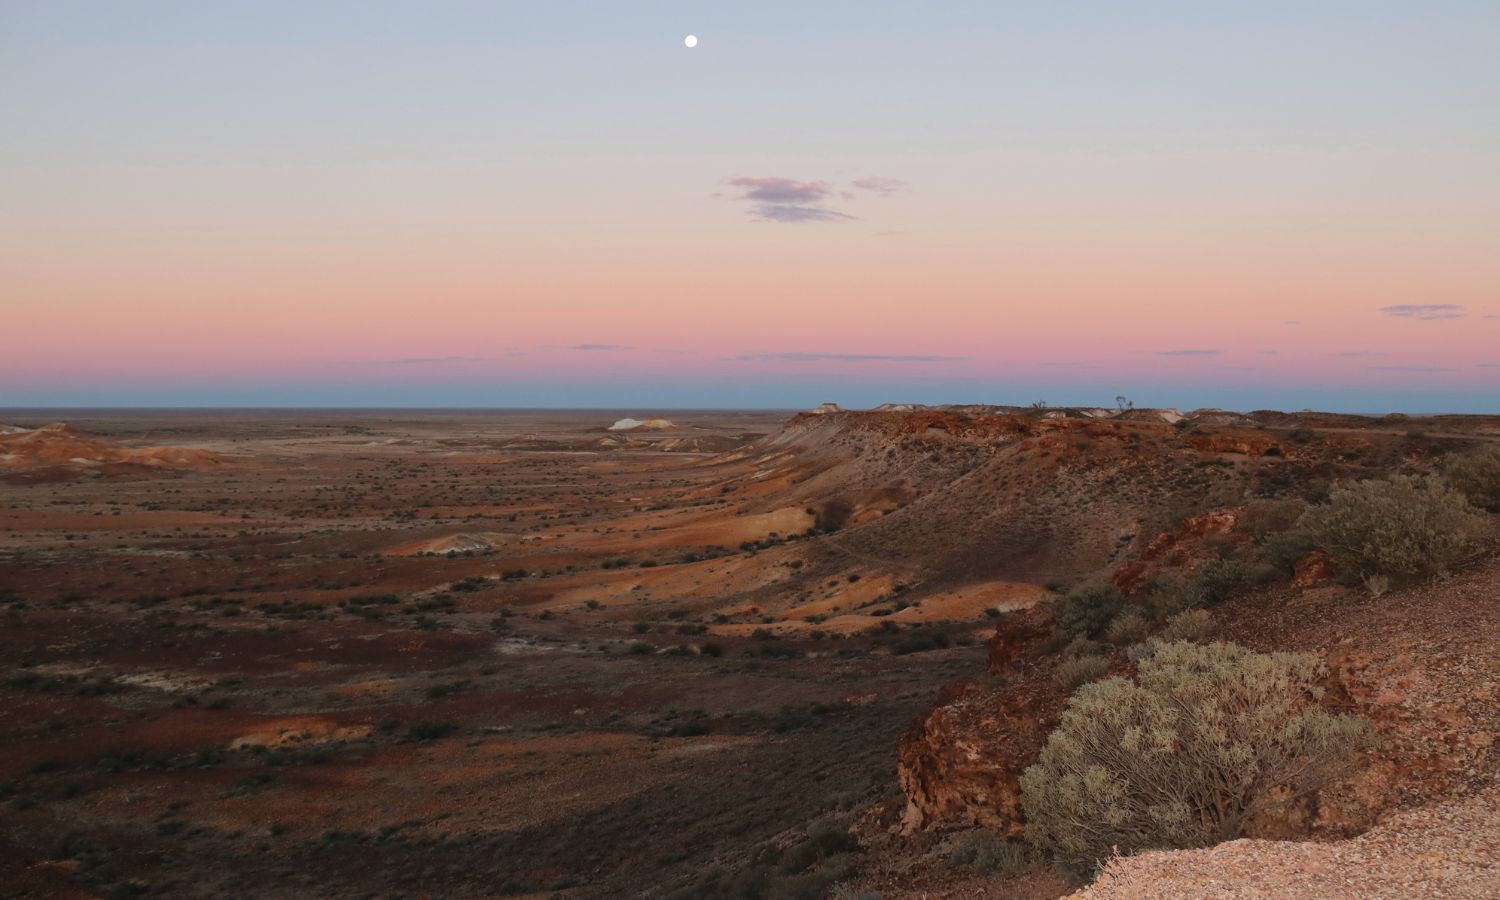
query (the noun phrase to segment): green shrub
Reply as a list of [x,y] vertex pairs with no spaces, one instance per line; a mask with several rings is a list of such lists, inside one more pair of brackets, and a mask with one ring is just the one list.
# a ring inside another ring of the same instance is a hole
[[1246,584],[1250,576],[1248,569],[1242,562],[1232,559],[1215,558],[1207,561],[1197,569],[1194,573],[1205,603],[1211,605],[1220,603],[1228,599]]
[[1129,609],[1116,616],[1105,630],[1104,635],[1106,641],[1117,646],[1124,646],[1144,640],[1148,634],[1149,628],[1145,616],[1135,609]]
[[1444,477],[1450,485],[1466,496],[1474,506],[1500,513],[1500,446],[1489,444],[1451,460],[1444,469]]
[[1296,564],[1317,546],[1316,540],[1305,530],[1300,527],[1285,532],[1269,536],[1258,548],[1259,557],[1282,574],[1287,575],[1294,574]]
[[1198,581],[1179,572],[1171,572],[1155,577],[1147,586],[1147,605],[1155,618],[1159,620],[1168,618],[1177,613],[1203,605],[1206,601],[1204,589]]
[[1116,851],[1126,854],[1148,849],[1200,847],[1241,836],[1256,815],[1302,797],[1351,770],[1355,752],[1371,743],[1369,724],[1359,717],[1331,714],[1317,704],[1326,670],[1311,654],[1260,654],[1232,644],[1165,643],[1139,664],[1136,682],[1117,677],[1084,686],[1075,693],[1035,764],[1022,773],[1021,786],[1028,841],[1052,853],[1066,872],[1087,873]]
[[1178,641],[1199,642],[1213,635],[1217,628],[1210,613],[1205,610],[1193,609],[1178,613],[1169,618],[1159,635],[1160,639],[1167,642]]
[[1077,637],[1064,646],[1060,653],[1066,658],[1101,655],[1109,652],[1109,648],[1103,644],[1083,637]]
[[1362,481],[1332,490],[1328,502],[1311,508],[1303,516],[1302,526],[1349,574],[1362,578],[1372,575],[1405,578],[1442,574],[1465,554],[1479,527],[1480,518],[1463,496],[1433,476],[1397,476],[1384,480]]
[[1122,608],[1122,599],[1120,593],[1113,585],[1100,583],[1080,586],[1054,601],[1053,608],[1056,632],[1061,636],[1094,638],[1100,636]]
[[1109,658],[1102,656],[1079,656],[1060,660],[1053,674],[1053,683],[1064,692],[1070,692],[1080,685],[1094,680],[1107,672],[1110,667]]
[[966,866],[981,874],[987,875],[998,874],[1004,877],[1019,877],[1033,867],[1032,853],[1025,845],[1001,840],[996,833],[988,829],[975,829],[955,834],[945,842],[950,848],[950,860],[957,864]]
[[1238,518],[1237,529],[1248,532],[1257,544],[1264,543],[1270,536],[1288,531],[1294,527],[1305,508],[1305,504],[1301,500],[1289,499],[1259,499],[1247,503]]

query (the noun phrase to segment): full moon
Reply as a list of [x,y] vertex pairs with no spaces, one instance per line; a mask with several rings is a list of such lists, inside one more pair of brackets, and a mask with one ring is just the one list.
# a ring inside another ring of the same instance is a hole
[[697,36],[690,34],[684,38],[684,43],[687,48],[692,48],[696,46],[698,42]]

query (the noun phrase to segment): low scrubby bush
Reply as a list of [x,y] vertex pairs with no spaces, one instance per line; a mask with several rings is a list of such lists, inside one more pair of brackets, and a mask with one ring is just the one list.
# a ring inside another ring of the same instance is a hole
[[1137,609],[1129,609],[1116,616],[1106,628],[1104,634],[1105,641],[1117,646],[1125,646],[1146,639],[1150,628],[1145,617]]
[[1147,596],[1146,603],[1156,620],[1164,620],[1180,612],[1202,606],[1206,601],[1205,591],[1198,581],[1180,572],[1169,572],[1155,577],[1146,587]]
[[1327,502],[1311,508],[1303,515],[1302,528],[1350,575],[1360,578],[1377,575],[1400,579],[1443,574],[1466,553],[1479,527],[1480,517],[1466,499],[1434,476],[1396,476],[1387,479],[1362,481],[1333,489]]
[[1236,528],[1248,532],[1257,544],[1263,543],[1274,535],[1286,532],[1294,528],[1306,505],[1302,501],[1295,499],[1257,499],[1249,502],[1239,514]]
[[1073,590],[1054,601],[1052,606],[1056,631],[1061,636],[1070,639],[1076,637],[1096,638],[1100,636],[1121,610],[1123,601],[1119,591],[1111,584],[1086,584]]
[[1232,644],[1165,643],[1139,663],[1136,681],[1116,677],[1081,687],[1074,695],[1038,759],[1020,778],[1028,841],[1052,854],[1065,871],[1085,875],[1114,852],[1131,853],[1147,849],[1200,847],[1241,836],[1256,815],[1302,797],[1351,770],[1356,752],[1371,742],[1369,724],[1361,718],[1330,713],[1317,704],[1326,670],[1311,654],[1260,654]]
[[1182,641],[1199,642],[1213,635],[1216,630],[1214,621],[1209,611],[1198,609],[1192,609],[1175,614],[1168,619],[1158,637],[1164,642]]
[[1463,494],[1474,506],[1500,513],[1500,446],[1489,444],[1451,460],[1444,469],[1444,477],[1449,484]]
[[1053,674],[1054,684],[1064,692],[1070,692],[1082,684],[1092,681],[1106,673],[1110,667],[1109,659],[1104,656],[1079,656],[1060,660]]
[[988,875],[998,874],[1004,877],[1019,877],[1033,866],[1032,852],[1026,845],[1002,840],[996,833],[988,829],[976,829],[955,834],[946,842],[950,848],[950,858],[952,862],[969,867],[979,874]]

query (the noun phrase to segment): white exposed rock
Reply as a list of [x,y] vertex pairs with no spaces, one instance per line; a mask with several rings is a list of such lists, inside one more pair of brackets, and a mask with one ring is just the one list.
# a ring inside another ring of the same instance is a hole
[[655,430],[662,431],[673,430],[678,427],[668,419],[660,417],[655,417],[644,420],[640,420],[632,418],[622,418],[609,427],[609,431]]

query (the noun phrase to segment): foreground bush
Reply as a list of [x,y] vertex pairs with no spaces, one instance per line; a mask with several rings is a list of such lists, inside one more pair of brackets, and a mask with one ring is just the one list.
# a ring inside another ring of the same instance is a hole
[[1333,489],[1326,503],[1310,508],[1303,516],[1302,526],[1318,545],[1328,552],[1348,573],[1359,577],[1380,576],[1404,578],[1442,574],[1465,554],[1479,528],[1480,518],[1462,495],[1433,476],[1397,476],[1384,480],[1363,481]]
[[1022,774],[1021,785],[1028,841],[1052,853],[1066,872],[1088,874],[1115,851],[1130,853],[1147,849],[1200,847],[1241,836],[1256,815],[1300,798],[1350,770],[1356,751],[1370,743],[1369,723],[1358,717],[1331,714],[1316,704],[1325,668],[1310,654],[1260,654],[1233,644],[1166,643],[1140,662],[1136,682],[1116,677],[1081,687],[1073,697],[1036,763]]
[[1445,468],[1444,475],[1449,484],[1465,495],[1474,506],[1500,513],[1500,446],[1490,444],[1452,460]]

